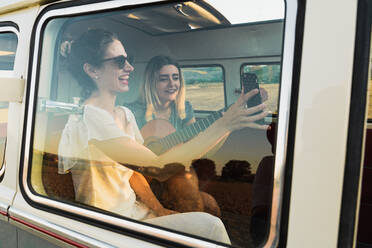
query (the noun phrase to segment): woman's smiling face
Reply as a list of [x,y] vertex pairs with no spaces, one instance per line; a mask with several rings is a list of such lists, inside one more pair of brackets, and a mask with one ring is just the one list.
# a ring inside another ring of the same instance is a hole
[[99,90],[109,91],[114,93],[118,93],[125,92],[129,90],[129,75],[135,68],[126,60],[123,67],[121,69],[120,62],[120,56],[124,56],[125,59],[128,56],[121,42],[117,40],[115,40],[108,45],[104,56],[102,59],[103,61],[101,67],[96,69],[96,76],[94,79],[96,83]]
[[165,65],[160,69],[159,74],[159,79],[157,83],[156,84],[156,88],[159,99],[163,105],[164,104],[165,104],[175,100],[178,94],[180,87],[180,78],[179,71],[177,67],[173,65]]

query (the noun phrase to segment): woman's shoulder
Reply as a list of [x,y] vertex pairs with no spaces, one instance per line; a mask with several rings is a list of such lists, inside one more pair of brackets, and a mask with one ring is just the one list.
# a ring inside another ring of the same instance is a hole
[[126,106],[118,106],[118,108],[122,109],[126,115],[133,115],[133,111],[128,107]]
[[90,121],[94,122],[98,121],[98,123],[105,122],[110,122],[114,120],[110,113],[108,111],[97,106],[95,106],[91,104],[85,104],[84,107],[83,116],[82,116],[85,121]]
[[125,106],[119,106],[119,108],[121,108],[124,112],[126,116],[126,117],[130,122],[134,120],[135,120],[135,116],[133,112],[129,107]]

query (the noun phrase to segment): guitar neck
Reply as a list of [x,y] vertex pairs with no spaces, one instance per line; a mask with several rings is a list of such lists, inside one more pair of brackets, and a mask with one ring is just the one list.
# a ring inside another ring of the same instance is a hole
[[198,134],[206,129],[218,119],[223,116],[222,115],[222,111],[218,111],[220,112],[215,112],[207,117],[194,123],[163,138],[159,140],[159,141],[165,149],[166,150],[168,150],[174,146],[185,142],[189,140]]

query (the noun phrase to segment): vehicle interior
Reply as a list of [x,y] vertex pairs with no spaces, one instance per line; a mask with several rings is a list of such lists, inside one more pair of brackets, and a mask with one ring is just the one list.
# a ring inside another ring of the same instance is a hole
[[46,25],[41,38],[43,43],[40,57],[42,70],[38,71],[38,109],[36,114],[32,161],[31,186],[36,193],[53,199],[71,204],[82,205],[75,201],[73,182],[70,174],[58,174],[58,146],[61,134],[70,115],[83,104],[80,86],[68,71],[69,46],[83,31],[95,28],[105,29],[117,34],[128,54],[135,58],[133,63],[134,71],[130,74],[129,91],[118,95],[117,104],[125,106],[136,101],[143,85],[145,68],[149,60],[155,55],[168,55],[179,62],[186,87],[186,100],[190,101],[194,109],[196,120],[202,120],[215,111],[223,109],[235,102],[241,93],[242,75],[246,72],[257,74],[261,91],[267,91],[266,105],[272,113],[263,121],[272,128],[268,131],[248,128],[232,133],[216,152],[205,157],[209,163],[204,169],[197,170],[200,190],[207,192],[215,198],[221,210],[221,218],[228,232],[233,246],[240,247],[256,246],[264,241],[269,229],[275,146],[275,130],[279,96],[283,27],[284,20],[280,18],[268,20],[248,20],[242,19],[234,22],[206,1],[187,1],[178,3],[168,3],[89,14],[82,16],[66,15],[51,19]]

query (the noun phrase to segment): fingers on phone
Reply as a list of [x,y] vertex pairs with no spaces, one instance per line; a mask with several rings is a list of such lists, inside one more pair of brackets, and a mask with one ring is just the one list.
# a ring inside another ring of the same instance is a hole
[[251,97],[257,94],[258,92],[259,94],[259,90],[256,88],[254,89],[253,89],[245,94],[245,96],[248,96],[248,99],[247,100]]
[[254,89],[246,93],[243,92],[245,91],[242,91],[240,96],[238,100],[234,103],[237,104],[240,106],[246,104],[247,101],[252,97],[258,93],[259,91],[258,89]]
[[244,94],[242,94],[241,98],[243,103],[247,102],[248,100],[260,92],[259,91],[258,89],[254,89]]
[[252,107],[245,109],[245,113],[246,115],[250,115],[256,113],[256,112],[264,110],[266,107],[266,106],[263,102],[262,104]]
[[247,117],[247,121],[252,122],[259,120],[266,117],[269,113],[268,111],[262,111],[264,112],[255,115],[251,115]]
[[255,121],[257,121],[266,117],[266,116],[270,113],[266,111],[258,114],[245,117],[245,126],[248,127],[263,130],[267,130],[271,127],[269,125],[256,123]]
[[256,129],[265,130],[267,130],[271,127],[268,125],[261,125],[253,122],[251,123],[246,127],[248,127]]
[[270,127],[267,125],[263,124],[259,124],[254,121],[256,121],[260,120],[264,118],[268,115],[268,112],[264,111],[266,112],[264,112],[254,115],[244,117],[242,120],[244,122],[243,126],[250,127],[258,129],[266,130]]

